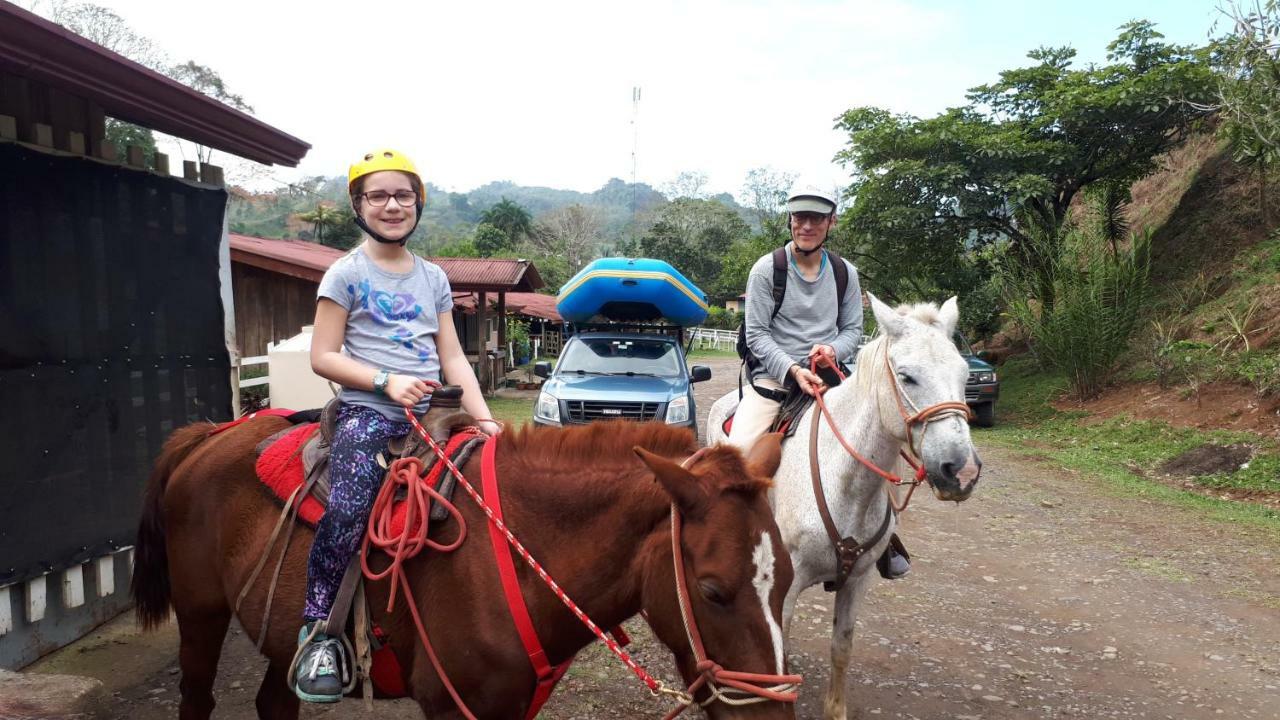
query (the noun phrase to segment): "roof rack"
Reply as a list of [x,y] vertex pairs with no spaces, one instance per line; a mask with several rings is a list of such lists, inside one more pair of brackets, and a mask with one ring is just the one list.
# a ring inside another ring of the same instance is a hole
[[683,326],[653,323],[613,322],[583,322],[577,323],[565,322],[565,337],[584,332],[601,332],[634,333],[662,335],[673,337],[682,345],[684,344],[684,330]]

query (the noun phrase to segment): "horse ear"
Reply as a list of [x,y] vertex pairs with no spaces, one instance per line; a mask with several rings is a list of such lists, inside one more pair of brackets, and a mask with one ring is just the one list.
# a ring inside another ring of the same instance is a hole
[[939,313],[939,319],[942,325],[942,330],[949,339],[954,333],[959,321],[959,316],[958,301],[957,297],[953,296],[941,306]]
[[874,294],[868,292],[867,294],[878,326],[885,335],[892,337],[900,336],[904,326],[904,318],[877,298]]
[[746,455],[746,462],[751,473],[755,476],[765,478],[772,478],[780,466],[782,433],[768,433],[761,436],[753,445]]
[[632,448],[636,454],[654,474],[655,478],[675,503],[683,515],[693,518],[704,515],[709,499],[708,493],[699,481],[694,475],[677,463],[636,446]]

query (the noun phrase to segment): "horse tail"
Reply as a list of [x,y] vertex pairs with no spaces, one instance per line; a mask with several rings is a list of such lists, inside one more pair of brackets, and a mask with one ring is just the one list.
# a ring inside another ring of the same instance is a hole
[[171,606],[171,592],[163,512],[163,498],[168,481],[173,472],[199,444],[209,437],[216,426],[209,423],[195,423],[174,431],[166,442],[148,480],[135,546],[135,561],[131,587],[137,619],[144,629],[153,629],[167,620]]

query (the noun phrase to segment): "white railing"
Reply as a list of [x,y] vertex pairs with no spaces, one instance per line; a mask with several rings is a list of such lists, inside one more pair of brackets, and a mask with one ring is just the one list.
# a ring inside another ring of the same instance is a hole
[[693,349],[712,349],[730,351],[735,350],[738,334],[736,330],[730,330],[696,327],[688,330]]
[[[241,379],[238,386],[242,389],[269,384],[269,375],[250,379]],[[268,361],[268,355],[243,358],[240,361],[240,367],[243,368],[249,366],[266,364]]]

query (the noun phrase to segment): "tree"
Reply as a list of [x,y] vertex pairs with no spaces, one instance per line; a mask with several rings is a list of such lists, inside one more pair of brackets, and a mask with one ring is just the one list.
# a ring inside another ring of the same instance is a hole
[[[255,111],[241,96],[230,91],[219,74],[214,69],[189,61],[172,66],[167,73],[172,78],[197,91],[245,113],[251,114]],[[199,162],[203,164],[209,162],[213,152],[212,148],[197,145],[196,155]]]
[[663,192],[670,200],[685,199],[705,199],[705,187],[709,177],[705,172],[697,171],[684,171],[663,187]]
[[510,247],[532,233],[532,216],[523,206],[503,196],[500,202],[487,209],[481,216],[481,225],[486,224],[501,231],[506,239],[506,244],[498,249]]
[[483,221],[476,228],[472,240],[473,247],[480,257],[491,257],[513,246],[509,235],[499,227]]
[[1276,0],[1256,1],[1248,11],[1232,0],[1222,11],[1232,24],[1232,32],[1217,41],[1215,58],[1219,73],[1217,107],[1223,116],[1222,132],[1229,139],[1235,160],[1255,168],[1259,182],[1259,204],[1264,224],[1269,229],[1271,225],[1267,196],[1267,173],[1280,159],[1280,4]]
[[748,170],[742,189],[743,202],[755,218],[762,235],[772,238],[780,238],[788,235],[787,218],[784,206],[790,189],[796,178],[796,174],[777,171],[767,167]]
[[681,198],[658,210],[654,221],[645,234],[636,242],[636,254],[666,261],[705,291],[717,289],[722,259],[732,245],[750,236],[750,227],[732,209],[717,201]]
[[1055,238],[1077,193],[1098,181],[1128,185],[1156,169],[1156,158],[1181,142],[1208,112],[1198,105],[1211,97],[1213,80],[1206,51],[1164,43],[1150,22],[1136,21],[1123,26],[1107,57],[1111,64],[1074,69],[1072,48],[1040,48],[1028,54],[1035,64],[1001,73],[999,81],[970,90],[967,105],[924,120],[868,107],[851,109],[838,119],[837,127],[849,133],[848,145],[836,158],[855,171],[852,206],[842,217],[841,239],[846,255],[879,279],[881,288],[909,282],[924,290],[966,292],[980,276],[972,264],[971,251],[997,241],[1008,242],[1012,260],[1027,264],[1042,277],[1046,301],[1053,302],[1044,243],[1029,242],[1029,226],[1040,226]]
[[597,251],[603,239],[603,227],[598,211],[579,204],[575,204],[548,213],[538,220],[529,236],[528,246],[540,257],[562,257],[570,268],[580,268],[597,255]]
[[307,213],[298,214],[298,219],[312,224],[314,238],[318,243],[345,250],[352,247],[360,234],[354,222],[355,216],[351,210],[321,203],[316,205],[315,209]]

